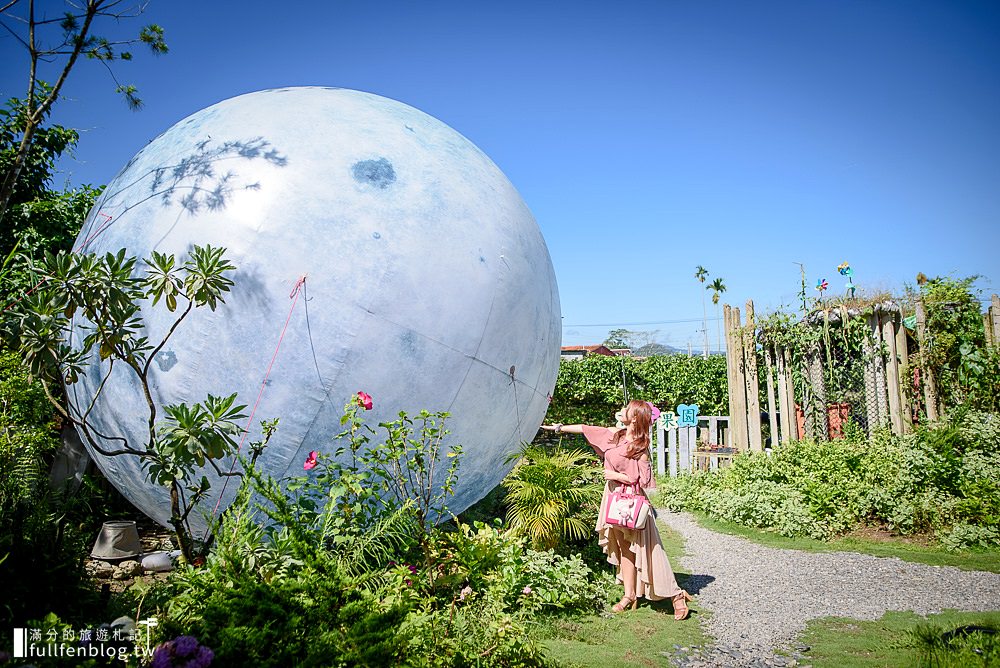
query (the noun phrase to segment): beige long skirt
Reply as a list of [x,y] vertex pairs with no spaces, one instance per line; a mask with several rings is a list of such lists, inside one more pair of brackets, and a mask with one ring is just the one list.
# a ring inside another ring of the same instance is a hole
[[611,539],[610,532],[614,532],[624,539],[620,541],[632,553],[637,571],[636,595],[651,600],[660,600],[670,598],[682,592],[677,582],[664,550],[654,518],[650,516],[641,530],[630,530],[604,524],[605,513],[610,497],[609,484],[606,483],[596,526],[596,530],[599,535],[599,544],[607,556],[608,562],[615,566],[618,580],[622,581],[621,566],[621,549],[619,541]]

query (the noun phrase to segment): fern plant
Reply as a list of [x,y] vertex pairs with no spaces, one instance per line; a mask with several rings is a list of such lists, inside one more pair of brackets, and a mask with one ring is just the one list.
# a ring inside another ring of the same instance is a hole
[[412,503],[406,502],[396,508],[386,508],[350,526],[331,521],[331,517],[342,517],[345,510],[356,504],[347,502],[345,496],[349,488],[371,489],[348,474],[341,477],[337,484],[318,487],[301,478],[289,482],[287,493],[278,482],[251,466],[246,468],[248,486],[266,502],[257,506],[268,518],[267,532],[273,545],[284,544],[287,551],[298,559],[314,560],[322,557],[332,559],[345,574],[356,579],[369,577],[412,543],[415,527]]
[[40,618],[50,611],[65,615],[73,602],[74,611],[80,610],[90,600],[83,563],[86,552],[86,543],[80,517],[73,512],[73,500],[61,491],[50,489],[47,471],[53,453],[59,445],[57,424],[40,383],[31,379],[16,353],[0,350],[0,592],[0,626],[24,626],[28,620]]
[[603,488],[603,481],[596,457],[587,451],[580,449],[549,448],[524,442],[520,451],[512,455],[508,460],[516,459],[518,462],[502,483],[507,492],[507,521],[514,532],[527,538],[535,549],[543,550],[554,549],[566,541],[580,540],[587,537],[592,529]]

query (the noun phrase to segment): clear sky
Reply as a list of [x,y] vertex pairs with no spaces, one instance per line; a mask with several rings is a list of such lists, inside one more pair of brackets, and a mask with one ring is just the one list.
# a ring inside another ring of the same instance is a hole
[[[132,113],[113,92],[115,84],[99,62],[80,62],[52,119],[83,132],[74,158],[63,161],[56,185],[108,182],[134,153],[177,121],[217,101],[254,90],[293,85],[326,85],[359,89],[399,100],[436,117],[469,138],[499,165],[532,209],[548,245],[560,287],[565,344],[599,343],[612,327],[658,331],[661,343],[700,348],[703,288],[692,276],[699,263],[727,284],[724,301],[738,305],[752,298],[760,312],[795,303],[804,262],[811,295],[817,278],[827,278],[836,292],[844,282],[835,267],[849,260],[862,290],[899,290],[917,274],[978,276],[985,296],[1000,289],[1000,5],[995,2],[872,0],[538,2],[532,1],[315,2],[151,0],[144,16],[109,32],[121,36],[150,21],[163,25],[171,52],[157,59],[136,49],[136,60],[114,67],[120,81],[137,85],[146,108]],[[0,35],[0,95],[23,95],[27,71],[21,49],[7,32]],[[38,0],[36,11],[56,15],[62,2]],[[716,346],[716,324],[710,321],[711,346]]]

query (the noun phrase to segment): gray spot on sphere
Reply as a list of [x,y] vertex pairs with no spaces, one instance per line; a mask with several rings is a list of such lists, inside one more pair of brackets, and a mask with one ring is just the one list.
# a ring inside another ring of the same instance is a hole
[[354,179],[360,183],[374,186],[380,189],[385,189],[395,181],[396,175],[391,163],[386,158],[380,158],[377,160],[371,160],[359,161],[353,165],[352,170]]
[[177,362],[176,354],[172,351],[168,351],[164,350],[157,354],[155,358],[155,361],[162,372],[166,372],[175,366]]

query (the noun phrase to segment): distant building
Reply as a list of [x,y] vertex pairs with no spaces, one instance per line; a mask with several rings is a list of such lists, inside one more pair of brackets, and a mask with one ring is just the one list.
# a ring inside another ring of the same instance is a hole
[[588,346],[563,346],[561,349],[561,360],[578,360],[592,355],[615,356],[631,356],[631,350],[627,348],[615,349],[611,349],[603,345],[590,345]]

